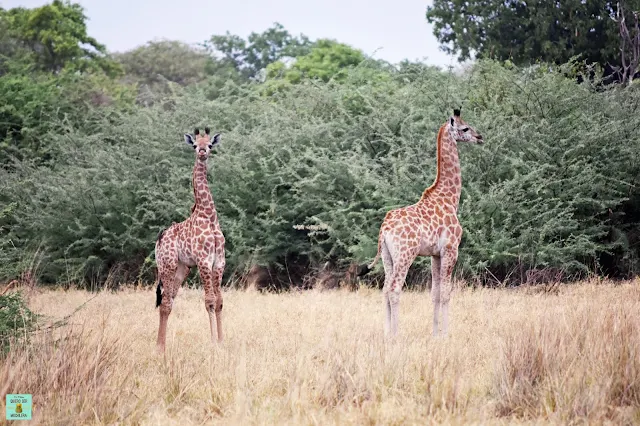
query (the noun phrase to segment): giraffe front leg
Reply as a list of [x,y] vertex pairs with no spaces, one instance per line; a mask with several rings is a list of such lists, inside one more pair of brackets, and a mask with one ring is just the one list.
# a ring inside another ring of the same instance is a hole
[[457,247],[447,247],[442,251],[441,258],[440,278],[441,288],[440,300],[443,319],[442,326],[442,332],[445,337],[448,333],[449,319],[449,303],[452,291],[452,275],[454,267],[457,261],[458,253]]
[[440,298],[441,294],[440,279],[441,258],[438,256],[432,256],[431,259],[432,281],[431,290],[431,295],[434,309],[433,316],[433,336],[437,336],[439,331],[438,328],[440,305],[441,300]]
[[198,265],[198,268],[204,291],[205,308],[209,317],[211,338],[212,343],[216,344],[216,327],[214,323],[215,317],[215,310],[216,300],[214,290],[213,254]]

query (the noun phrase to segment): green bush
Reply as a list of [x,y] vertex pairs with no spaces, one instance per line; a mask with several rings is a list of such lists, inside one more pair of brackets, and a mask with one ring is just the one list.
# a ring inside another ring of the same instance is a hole
[[[459,146],[462,165],[463,189],[459,214],[465,230],[456,273],[466,277],[481,277],[488,271],[502,278],[515,268],[561,267],[570,272],[601,271],[622,277],[638,271],[640,197],[637,187],[640,165],[639,114],[634,110],[640,99],[639,89],[597,89],[564,77],[564,70],[539,67],[518,68],[484,60],[458,76],[427,67],[406,67],[368,85],[359,78],[357,67],[341,83],[303,81],[265,98],[260,84],[211,86],[207,83],[190,86],[152,106],[112,111],[110,118],[92,120],[91,127],[57,124],[46,135],[46,142],[56,149],[56,163],[48,166],[19,162],[13,171],[0,171],[0,201],[9,206],[0,217],[0,247],[16,247],[4,255],[10,261],[31,252],[42,242],[46,248],[41,270],[45,281],[104,281],[108,273],[116,280],[150,279],[154,242],[159,230],[187,217],[192,203],[191,175],[194,154],[182,141],[182,133],[207,125],[222,133],[222,140],[209,162],[209,182],[227,241],[227,276],[251,261],[290,269],[294,264],[316,264],[333,258],[340,264],[369,262],[376,253],[377,232],[387,210],[416,202],[436,176],[436,131],[456,107],[462,105],[463,117],[485,135],[485,146]],[[420,258],[414,268],[427,268],[429,260]]]
[[0,295],[0,354],[6,353],[9,349],[11,343],[17,340],[23,340],[28,338],[30,332],[36,324],[38,316],[29,310],[19,292],[15,292],[4,295]]

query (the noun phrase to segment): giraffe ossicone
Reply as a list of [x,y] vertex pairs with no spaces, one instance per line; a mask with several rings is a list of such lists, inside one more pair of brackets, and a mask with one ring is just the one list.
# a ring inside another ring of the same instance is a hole
[[382,256],[385,275],[383,294],[385,309],[385,331],[395,336],[398,332],[399,298],[408,270],[417,256],[432,256],[432,282],[431,295],[434,306],[433,325],[433,334],[437,335],[439,331],[439,317],[442,312],[442,333],[447,335],[449,323],[448,315],[452,286],[452,273],[458,257],[458,249],[463,231],[458,219],[457,214],[462,185],[459,157],[457,147],[458,142],[481,144],[485,141],[478,132],[462,120],[460,109],[454,109],[454,113],[439,129],[437,137],[437,171],[434,183],[424,191],[420,199],[414,204],[389,211],[386,215],[380,229],[378,239],[378,250],[375,258],[369,266],[370,270]]
[[157,348],[160,353],[165,351],[167,322],[178,290],[193,266],[197,266],[205,294],[205,308],[209,316],[212,343],[223,340],[222,319],[223,300],[220,286],[225,266],[225,239],[219,223],[216,209],[207,181],[207,162],[212,148],[220,142],[220,133],[210,136],[210,129],[206,126],[204,135],[196,128],[193,135],[188,133],[184,135],[184,141],[195,149],[196,157],[192,179],[195,201],[189,217],[182,222],[173,224],[159,233],[155,247],[155,253],[159,280],[156,292],[156,305],[159,309],[160,318],[157,341]]

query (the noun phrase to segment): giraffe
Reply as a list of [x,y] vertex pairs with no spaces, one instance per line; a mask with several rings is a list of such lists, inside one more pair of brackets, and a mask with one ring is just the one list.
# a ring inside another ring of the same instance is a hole
[[437,173],[434,183],[424,191],[420,199],[414,204],[387,212],[380,229],[378,239],[378,250],[376,256],[368,268],[371,269],[382,255],[385,277],[383,292],[384,303],[386,310],[385,331],[395,337],[398,332],[398,314],[400,293],[410,266],[417,256],[431,256],[432,278],[431,296],[434,305],[433,328],[433,335],[438,336],[439,311],[442,310],[442,334],[446,335],[448,331],[448,310],[452,287],[451,276],[458,257],[458,249],[463,231],[457,216],[462,184],[457,142],[484,143],[483,137],[474,129],[465,123],[460,116],[460,109],[455,109],[452,117],[440,127],[437,137]]
[[[184,141],[195,149],[196,156],[192,180],[194,189],[195,201],[189,217],[182,222],[173,224],[160,232],[156,241],[155,252],[159,280],[156,291],[156,307],[159,307],[160,319],[157,340],[157,351],[163,353],[165,349],[167,321],[179,288],[193,266],[197,266],[205,294],[205,307],[209,316],[212,343],[215,343],[216,333],[219,342],[223,341],[222,320],[223,301],[220,286],[225,266],[225,239],[218,221],[217,213],[207,181],[207,161],[211,150],[220,140],[220,133],[210,136],[210,130],[207,126],[203,136],[196,127],[194,134],[184,134]],[[214,330],[214,313],[217,327]]]

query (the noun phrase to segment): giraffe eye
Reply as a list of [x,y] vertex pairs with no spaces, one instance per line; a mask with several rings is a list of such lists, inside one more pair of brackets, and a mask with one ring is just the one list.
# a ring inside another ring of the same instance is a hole
[[469,129],[470,128],[466,127],[462,129],[463,132],[467,132]]
[[214,144],[210,144],[208,145],[209,149],[212,149],[213,145]]

